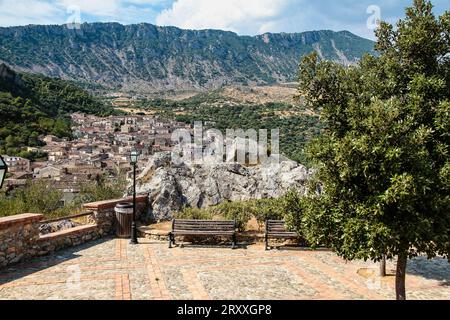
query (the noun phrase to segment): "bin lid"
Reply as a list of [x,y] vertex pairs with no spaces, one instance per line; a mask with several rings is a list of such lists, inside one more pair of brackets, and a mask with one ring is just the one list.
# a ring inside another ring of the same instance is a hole
[[123,202],[125,203],[118,203],[116,206],[116,208],[121,209],[126,209],[133,208],[133,203],[127,203]]

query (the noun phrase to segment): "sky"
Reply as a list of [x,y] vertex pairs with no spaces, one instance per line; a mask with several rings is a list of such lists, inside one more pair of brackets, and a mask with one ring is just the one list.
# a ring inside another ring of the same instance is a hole
[[[148,23],[164,26],[175,26],[186,29],[218,29],[236,32],[241,35],[254,35],[269,32],[298,32],[327,29],[336,31],[347,30],[365,38],[374,39],[374,29],[379,19],[393,23],[404,16],[404,8],[412,3],[412,0],[0,0],[0,26],[12,26],[34,24],[54,24],[96,22],[118,22],[123,24]],[[433,0],[435,14],[439,15],[450,8],[450,0]]]

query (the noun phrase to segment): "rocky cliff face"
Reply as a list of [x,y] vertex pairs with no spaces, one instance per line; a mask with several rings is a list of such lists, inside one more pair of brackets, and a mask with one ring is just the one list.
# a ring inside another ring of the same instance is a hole
[[374,53],[372,41],[359,37],[347,31],[335,32],[327,30],[288,34],[266,34],[253,37],[217,30],[184,30],[173,27],[160,27],[149,24],[128,25],[124,26],[117,23],[84,23],[79,30],[68,29],[67,26],[32,26],[0,28],[0,62],[4,61],[18,70],[40,73],[50,76],[86,82],[94,82],[106,87],[143,92],[167,90],[209,89],[232,84],[265,84],[296,81],[299,62],[302,56],[316,51],[322,59],[335,61],[345,64],[356,63],[364,53]]
[[312,171],[297,163],[289,160],[282,160],[279,165],[271,164],[249,167],[236,163],[226,163],[211,165],[196,165],[188,163],[172,164],[170,153],[158,153],[150,159],[145,169],[137,180],[137,193],[149,193],[150,202],[152,207],[152,219],[159,221],[169,220],[173,217],[173,213],[180,210],[185,206],[203,208],[216,205],[224,201],[239,201],[255,199],[280,197],[292,188],[296,188],[303,194],[306,190],[306,182],[312,176]]

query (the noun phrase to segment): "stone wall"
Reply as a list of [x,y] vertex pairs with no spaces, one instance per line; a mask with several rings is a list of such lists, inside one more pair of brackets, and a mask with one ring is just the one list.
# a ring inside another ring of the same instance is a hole
[[[132,198],[118,199],[85,204],[84,208],[92,212],[88,220],[87,224],[43,235],[40,233],[39,228],[44,217],[42,214],[35,214],[29,213],[4,217],[0,218],[0,268],[13,264],[35,257],[49,254],[62,249],[78,245],[106,236],[114,234],[115,226],[114,224],[115,218],[114,208],[117,203],[126,202],[132,202]],[[137,218],[147,215],[148,208],[147,204],[148,200],[148,195],[136,197],[137,205]]]
[[36,254],[33,248],[36,241],[39,237],[39,222],[43,216],[39,214],[21,214],[19,215],[0,218],[0,267],[19,262]]

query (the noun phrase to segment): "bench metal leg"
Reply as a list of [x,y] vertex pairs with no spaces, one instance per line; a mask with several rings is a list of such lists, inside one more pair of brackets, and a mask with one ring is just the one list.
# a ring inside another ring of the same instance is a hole
[[268,243],[268,235],[269,225],[269,221],[270,220],[266,219],[265,224],[265,251],[268,251],[269,250]]
[[237,248],[236,241],[237,243],[236,238],[236,234],[233,234],[232,239],[232,249],[236,249]]
[[169,233],[169,248],[172,248],[173,234],[171,233]]

